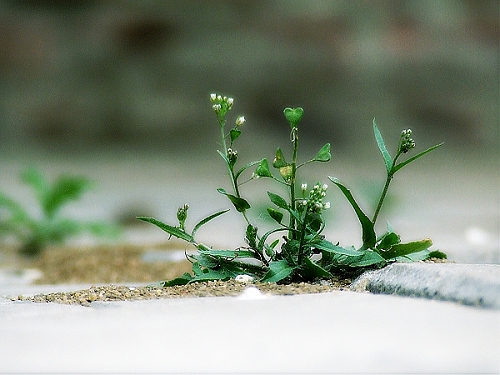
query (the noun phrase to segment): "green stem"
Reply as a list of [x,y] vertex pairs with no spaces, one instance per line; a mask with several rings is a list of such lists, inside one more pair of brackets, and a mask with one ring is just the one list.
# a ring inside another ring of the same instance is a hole
[[375,226],[376,221],[380,212],[382,206],[387,194],[390,183],[395,173],[394,170],[396,163],[397,160],[401,154],[401,152],[398,152],[396,156],[394,157],[391,170],[388,172],[387,177],[383,191],[380,198],[376,209],[372,220],[373,225]]
[[[290,182],[290,203],[292,211],[296,211],[295,189],[296,181],[297,162],[298,146],[298,128],[296,127],[292,129],[293,149],[293,154],[291,167],[292,167]],[[289,234],[289,238],[295,238],[295,231],[294,231],[296,223],[293,215],[290,215],[290,219],[289,226],[290,229]]]

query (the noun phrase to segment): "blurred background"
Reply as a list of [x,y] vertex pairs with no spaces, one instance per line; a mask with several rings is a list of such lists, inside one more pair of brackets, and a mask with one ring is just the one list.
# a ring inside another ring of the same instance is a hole
[[[214,189],[226,185],[223,166],[215,150],[219,147],[217,123],[208,98],[211,91],[236,98],[231,116],[245,115],[247,121],[238,151],[245,161],[273,157],[276,147],[289,148],[289,129],[281,113],[285,106],[302,106],[305,110],[300,137],[304,160],[327,142],[332,143],[332,162],[312,167],[304,176],[311,184],[331,174],[351,186],[368,208],[384,181],[384,167],[370,129],[374,116],[393,154],[402,128],[412,128],[418,151],[443,141],[446,145],[396,175],[393,192],[380,220],[382,232],[386,218],[407,241],[427,236],[453,259],[464,262],[499,262],[500,171],[499,134],[499,2],[483,0],[383,0],[252,0],[213,1],[123,0],[0,0],[0,190],[32,204],[30,192],[19,183],[19,172],[27,165],[36,165],[46,174],[81,173],[97,181],[97,189],[68,211],[77,216],[127,221],[137,215],[152,215],[174,223],[177,206],[189,201],[194,221],[229,205]],[[360,243],[360,230],[356,218],[338,192],[330,187],[332,234],[345,245]],[[244,236],[241,230],[226,230],[234,220],[229,216],[214,233],[215,225],[200,235],[231,247]],[[164,233],[142,227],[138,241],[159,239]]]

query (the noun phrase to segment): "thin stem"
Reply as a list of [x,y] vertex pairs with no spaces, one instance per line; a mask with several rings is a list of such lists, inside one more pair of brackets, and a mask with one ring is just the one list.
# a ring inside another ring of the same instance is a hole
[[[292,162],[291,166],[292,168],[290,182],[290,202],[291,208],[294,212],[296,210],[295,187],[296,183],[296,179],[297,163],[296,165],[298,150],[298,128],[294,127],[292,130],[293,152]],[[290,214],[290,223],[289,228],[290,226],[289,238],[295,238],[293,228],[294,230],[296,225],[294,216]]]
[[386,197],[390,183],[391,182],[394,175],[394,169],[396,165],[397,160],[401,154],[401,152],[398,152],[394,158],[393,161],[391,170],[388,172],[387,177],[383,191],[380,198],[376,209],[372,220],[374,226],[377,219],[384,201]]

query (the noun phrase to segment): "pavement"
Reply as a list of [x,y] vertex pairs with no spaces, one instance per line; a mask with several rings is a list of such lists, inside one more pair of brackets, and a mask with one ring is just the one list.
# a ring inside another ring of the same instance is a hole
[[0,286],[0,373],[282,373],[393,373],[500,373],[500,265],[430,264],[417,263],[412,264],[394,264],[383,269],[366,273],[356,280],[351,291],[310,295],[276,296],[265,295],[250,287],[239,297],[216,297],[92,303],[91,307],[12,301],[8,296],[83,289],[91,285],[68,285],[34,286],[18,280],[4,278]]

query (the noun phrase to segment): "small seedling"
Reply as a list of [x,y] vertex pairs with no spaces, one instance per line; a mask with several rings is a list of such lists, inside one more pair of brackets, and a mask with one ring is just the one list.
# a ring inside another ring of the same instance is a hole
[[21,242],[20,252],[25,255],[32,256],[37,255],[46,247],[51,244],[60,243],[69,237],[85,232],[100,236],[115,236],[118,232],[118,228],[111,224],[99,222],[83,222],[61,217],[60,212],[61,208],[73,200],[78,200],[84,192],[91,187],[91,182],[82,177],[62,175],[51,185],[38,170],[31,168],[23,172],[21,176],[23,182],[31,187],[39,203],[41,214],[39,218],[31,216],[29,212],[18,203],[0,192],[0,235],[16,237]]
[[[350,191],[335,178],[328,178],[339,187],[354,209],[362,225],[363,231],[363,246],[357,250],[354,246],[343,247],[326,239],[323,233],[326,224],[322,214],[331,207],[326,200],[328,185],[317,181],[310,190],[307,183],[300,180],[298,172],[309,163],[325,163],[331,160],[330,143],[323,145],[314,157],[305,161],[299,161],[299,124],[304,112],[302,108],[285,108],[284,115],[290,127],[290,138],[292,145],[292,155],[286,158],[282,148],[277,148],[272,164],[265,158],[247,163],[240,167],[236,167],[240,157],[235,147],[246,118],[239,116],[231,130],[226,131],[226,116],[233,106],[233,98],[212,94],[210,98],[219,125],[222,150],[217,150],[226,166],[230,182],[231,192],[219,187],[217,191],[227,197],[234,207],[244,218],[246,227],[245,246],[232,250],[216,250],[195,240],[195,235],[199,228],[229,210],[218,211],[197,223],[189,233],[186,227],[189,205],[185,205],[177,211],[178,226],[173,226],[150,217],[139,217],[138,219],[154,224],[169,234],[190,243],[199,251],[195,255],[186,255],[192,263],[192,274],[186,273],[181,277],[162,283],[168,286],[208,280],[225,280],[242,275],[248,275],[263,282],[310,281],[329,278],[338,273],[374,267],[380,267],[392,261],[425,259],[443,254],[427,250],[433,244],[429,239],[401,245],[399,236],[390,229],[378,240],[373,228],[393,176],[399,169],[441,145],[435,146],[403,162],[397,163],[398,158],[415,146],[410,131],[405,131],[401,137],[399,148],[394,160],[390,157],[375,123],[374,128],[376,139],[385,161],[388,174],[387,181],[373,219],[369,219],[358,206]],[[243,195],[241,187],[245,183],[264,178],[270,179],[276,182],[281,191],[266,191],[271,205],[266,210],[277,226],[261,234],[248,215],[251,205]],[[240,181],[250,168],[254,171],[244,180]],[[274,168],[275,174],[271,172],[270,165]]]

